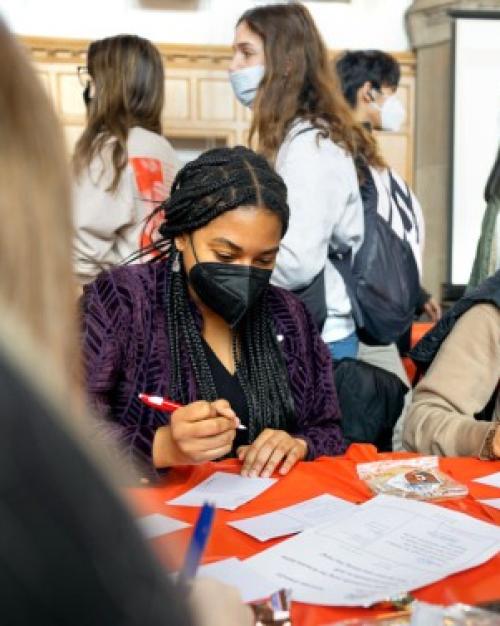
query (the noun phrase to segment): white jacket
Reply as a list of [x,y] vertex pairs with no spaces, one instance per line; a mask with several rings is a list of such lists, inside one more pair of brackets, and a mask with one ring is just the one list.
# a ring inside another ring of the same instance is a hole
[[90,167],[75,180],[73,188],[73,212],[75,233],[74,242],[74,269],[79,281],[84,284],[93,280],[100,271],[117,265],[150,241],[148,233],[144,231],[146,219],[159,202],[168,197],[173,179],[181,164],[169,142],[163,136],[135,126],[129,132],[127,143],[128,163],[122,174],[115,193],[106,191],[112,181],[114,173],[111,160],[111,145],[106,145],[102,152],[91,162]]
[[362,205],[355,166],[352,157],[331,140],[320,137],[316,130],[305,130],[312,127],[308,121],[298,121],[292,127],[279,150],[276,161],[276,170],[283,177],[288,189],[288,201],[291,214],[289,228],[281,244],[272,278],[273,284],[289,289],[295,289],[307,286],[320,271],[325,267],[325,279],[327,316],[322,335],[327,343],[345,338],[355,330],[350,301],[343,280],[328,258],[329,245],[336,249],[339,245],[351,247],[354,256],[363,241],[364,223]]

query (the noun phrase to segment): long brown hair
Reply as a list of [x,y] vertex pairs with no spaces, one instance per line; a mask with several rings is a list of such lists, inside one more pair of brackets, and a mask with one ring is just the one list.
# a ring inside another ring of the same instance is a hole
[[272,162],[293,122],[298,118],[309,121],[321,131],[322,136],[330,138],[356,158],[360,157],[366,162],[377,167],[385,166],[374,140],[355,120],[343,96],[337,79],[331,67],[326,47],[308,10],[300,4],[273,4],[251,9],[245,12],[238,21],[238,25],[244,23],[263,40],[265,56],[265,73],[253,106],[254,113],[249,135],[250,144],[257,138],[258,150]]
[[164,101],[164,70],[161,56],[158,50],[149,40],[133,35],[119,35],[95,41],[90,44],[87,55],[88,72],[93,82],[95,93],[89,103],[87,125],[76,145],[73,160],[75,173],[79,175],[111,140],[114,175],[108,191],[115,192],[122,173],[127,164],[127,141],[129,130],[136,125],[156,133],[161,133],[161,117]]
[[69,173],[62,131],[46,94],[23,50],[0,20],[0,171],[0,302],[9,316],[25,329],[30,339],[47,352],[55,369],[45,362],[44,366],[71,393],[75,388],[78,359],[76,319],[76,292],[71,265],[71,243],[72,233]]

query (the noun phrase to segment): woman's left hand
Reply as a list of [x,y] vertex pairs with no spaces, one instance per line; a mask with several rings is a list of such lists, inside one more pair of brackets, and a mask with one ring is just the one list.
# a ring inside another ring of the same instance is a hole
[[251,445],[240,446],[237,451],[238,459],[244,462],[240,475],[250,477],[269,477],[278,465],[282,463],[279,473],[283,475],[287,474],[295,464],[306,457],[308,449],[305,439],[292,437],[289,433],[281,430],[264,429]]

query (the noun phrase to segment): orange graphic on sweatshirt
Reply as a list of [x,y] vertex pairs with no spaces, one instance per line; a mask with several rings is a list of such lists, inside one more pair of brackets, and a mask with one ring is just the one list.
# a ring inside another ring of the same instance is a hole
[[153,218],[149,219],[150,215],[157,207],[162,202],[169,196],[172,177],[171,172],[164,172],[163,163],[158,159],[143,157],[130,158],[129,161],[133,170],[138,191],[143,202],[150,205],[144,222],[144,226],[139,237],[139,248],[144,249],[153,243],[159,226],[165,219],[164,213],[161,211],[155,214]]

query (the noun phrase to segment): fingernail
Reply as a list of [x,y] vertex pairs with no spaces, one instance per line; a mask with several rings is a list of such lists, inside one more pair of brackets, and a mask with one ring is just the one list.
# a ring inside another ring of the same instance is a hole
[[245,430],[248,428],[242,424],[240,419],[236,416],[235,417],[235,428],[241,430]]
[[249,477],[253,478],[257,477],[257,471],[255,470],[253,470],[249,472]]

